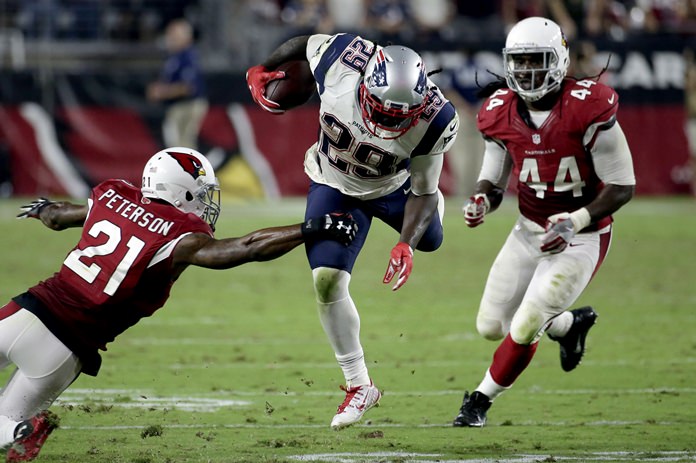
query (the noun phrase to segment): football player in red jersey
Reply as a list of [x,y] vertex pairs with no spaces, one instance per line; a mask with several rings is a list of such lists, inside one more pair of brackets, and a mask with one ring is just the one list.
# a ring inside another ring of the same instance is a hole
[[565,77],[569,62],[567,43],[559,26],[546,18],[532,17],[519,22],[509,32],[503,52],[505,75],[479,109],[477,125],[485,140],[484,161],[474,193],[463,205],[464,218],[469,227],[481,226],[486,215],[499,206],[511,175],[516,182],[520,215],[491,268],[480,305],[476,323],[478,332],[488,340],[502,340],[482,381],[472,394],[467,393],[453,426],[481,427],[485,424],[487,411],[496,398],[511,386],[531,361],[540,339],[545,332],[560,345],[562,369],[569,372],[578,365],[584,353],[586,336],[598,316],[590,306],[568,311],[586,287],[606,256],[611,241],[612,215],[634,195],[635,180],[629,146],[617,120],[618,96],[614,90],[592,78],[578,80]]
[[213,232],[220,210],[218,183],[209,160],[195,150],[177,147],[158,152],[145,164],[141,188],[122,180],[107,180],[94,187],[86,205],[56,202],[41,198],[24,207],[18,218],[34,217],[53,230],[83,226],[83,231],[78,244],[68,255],[57,273],[17,296],[0,310],[0,358],[3,367],[13,362],[17,368],[0,395],[0,447],[8,450],[7,461],[31,461],[56,424],[46,410],[52,403],[81,373],[96,376],[101,364],[100,350],[124,331],[166,304],[172,285],[189,265],[215,269],[228,269],[248,262],[273,260],[307,241],[317,239],[332,239],[347,245],[355,238],[356,226],[350,214],[332,214],[311,218],[302,224],[261,229],[239,238],[215,239]]

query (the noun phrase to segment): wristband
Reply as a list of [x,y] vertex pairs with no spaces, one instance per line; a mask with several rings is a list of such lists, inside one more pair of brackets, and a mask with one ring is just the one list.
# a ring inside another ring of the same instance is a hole
[[591,217],[589,211],[584,207],[569,214],[569,218],[571,219],[575,233],[577,233],[588,226],[591,222]]

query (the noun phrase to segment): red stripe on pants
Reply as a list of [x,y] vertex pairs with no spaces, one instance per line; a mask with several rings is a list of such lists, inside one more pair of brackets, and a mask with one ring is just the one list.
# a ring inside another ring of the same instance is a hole
[[15,302],[14,301],[10,301],[10,302],[1,308],[0,309],[0,320],[4,319],[9,317],[17,312],[23,308]]

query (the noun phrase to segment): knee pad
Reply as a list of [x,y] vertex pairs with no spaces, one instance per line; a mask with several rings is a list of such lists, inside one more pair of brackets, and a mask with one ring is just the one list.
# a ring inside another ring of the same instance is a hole
[[348,288],[351,276],[350,273],[343,270],[325,267],[318,267],[312,271],[315,293],[318,303],[326,304],[338,301],[348,297]]
[[518,310],[513,318],[510,329],[510,334],[513,341],[519,344],[525,345],[529,345],[539,338],[542,334],[547,321],[545,314],[540,305],[530,302],[525,302]]
[[502,321],[479,314],[477,317],[476,324],[477,330],[480,335],[486,339],[494,341],[502,339],[505,335],[505,331]]

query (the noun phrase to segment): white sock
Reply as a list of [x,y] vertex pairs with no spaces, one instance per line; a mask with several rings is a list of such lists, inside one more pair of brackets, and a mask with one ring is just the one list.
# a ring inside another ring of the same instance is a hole
[[370,385],[370,380],[367,369],[362,348],[360,350],[346,355],[336,355],[336,358],[344,374],[347,387],[366,385]]
[[12,420],[5,416],[0,415],[0,449],[7,449],[14,441],[14,432],[19,422]]
[[553,318],[550,326],[546,330],[547,334],[558,338],[562,337],[566,335],[570,329],[573,323],[573,315],[570,311],[566,311]]
[[490,374],[488,369],[482,381],[476,389],[478,391],[484,394],[488,397],[491,402],[500,395],[512,386],[504,387],[499,385],[495,382]]

